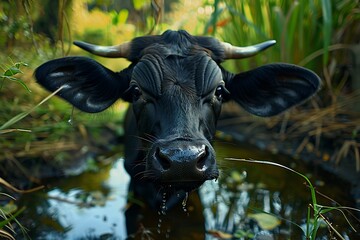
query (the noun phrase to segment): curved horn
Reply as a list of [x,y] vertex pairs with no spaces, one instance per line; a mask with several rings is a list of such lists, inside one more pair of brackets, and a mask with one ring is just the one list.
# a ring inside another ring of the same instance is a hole
[[100,56],[111,58],[126,58],[130,55],[130,50],[131,42],[126,42],[122,44],[114,46],[101,46],[79,41],[74,41],[74,45],[75,45],[93,54]]
[[223,42],[221,42],[221,44],[224,49],[224,59],[238,59],[245,58],[253,56],[262,51],[274,45],[277,42],[274,40],[270,40],[268,41],[251,46],[244,47],[240,47],[234,46],[229,43]]

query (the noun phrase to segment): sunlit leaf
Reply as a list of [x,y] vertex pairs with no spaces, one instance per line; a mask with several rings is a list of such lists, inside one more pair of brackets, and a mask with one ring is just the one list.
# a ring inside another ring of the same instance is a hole
[[145,6],[145,5],[150,4],[150,1],[146,0],[133,0],[133,4],[135,9],[138,10],[139,10]]
[[271,230],[279,226],[281,223],[280,219],[272,215],[264,213],[257,213],[253,214],[249,214],[248,217],[255,220],[258,224],[263,230]]
[[113,12],[112,10],[109,14],[111,17],[112,23],[113,25],[117,25],[119,21],[119,16],[117,12],[113,10]]
[[119,12],[118,17],[118,23],[121,24],[125,24],[128,18],[129,12],[127,9],[123,9]]

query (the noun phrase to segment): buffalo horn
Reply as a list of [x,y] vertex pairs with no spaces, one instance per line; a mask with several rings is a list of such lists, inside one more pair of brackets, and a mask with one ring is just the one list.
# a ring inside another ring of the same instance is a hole
[[240,47],[234,46],[229,43],[223,42],[221,42],[221,44],[224,49],[224,58],[227,59],[238,59],[245,58],[253,56],[262,51],[275,44],[277,42],[274,40],[270,40],[265,42],[250,46],[244,47]]
[[114,46],[102,46],[91,44],[85,42],[79,41],[74,41],[74,44],[79,47],[93,54],[104,57],[113,58],[126,58],[129,56],[130,52],[130,47],[131,43],[130,42],[126,42],[122,44]]

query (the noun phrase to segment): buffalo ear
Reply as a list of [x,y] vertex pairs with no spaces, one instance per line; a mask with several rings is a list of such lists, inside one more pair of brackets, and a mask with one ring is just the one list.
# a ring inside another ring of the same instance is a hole
[[227,81],[226,88],[230,90],[231,98],[241,105],[244,109],[253,114],[260,116],[272,116],[280,113],[293,106],[301,103],[313,95],[319,90],[321,80],[315,73],[307,69],[295,65],[279,63],[277,64],[271,64],[262,66],[246,72],[237,74]]
[[83,111],[93,113],[103,111],[114,103],[128,87],[128,81],[121,79],[120,75],[111,71],[92,59],[84,57],[68,57],[64,58],[56,59],[45,63],[36,69],[35,76],[39,84],[40,84],[48,90],[53,92],[63,86],[63,90],[59,91],[58,95],[69,102],[74,106]]

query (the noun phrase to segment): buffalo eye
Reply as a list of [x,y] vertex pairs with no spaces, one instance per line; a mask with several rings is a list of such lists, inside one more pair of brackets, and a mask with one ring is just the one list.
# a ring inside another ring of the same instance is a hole
[[221,86],[218,86],[215,91],[215,95],[220,102],[223,98],[224,92],[224,88],[221,84]]
[[140,91],[140,87],[136,86],[135,85],[132,89],[132,95],[133,101],[137,101],[140,97],[142,94],[141,89]]

